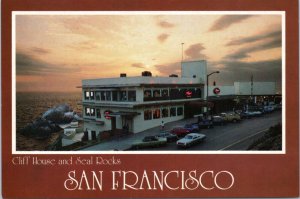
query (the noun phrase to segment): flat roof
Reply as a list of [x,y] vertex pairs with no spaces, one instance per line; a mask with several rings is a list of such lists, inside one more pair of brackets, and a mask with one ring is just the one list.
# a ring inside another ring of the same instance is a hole
[[171,77],[161,77],[143,76],[139,76],[137,77],[126,77],[110,78],[90,79],[82,80],[82,86],[83,88],[88,87],[120,87],[134,87],[152,85],[150,86],[155,86],[164,85],[162,86],[176,85],[191,86],[196,84],[197,85],[204,85],[204,81],[202,79],[198,78],[193,78]]

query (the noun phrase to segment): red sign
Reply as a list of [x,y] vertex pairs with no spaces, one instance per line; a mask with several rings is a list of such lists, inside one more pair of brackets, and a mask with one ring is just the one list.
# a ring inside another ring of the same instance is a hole
[[219,94],[220,93],[220,89],[217,87],[213,89],[213,93],[215,94]]
[[185,92],[186,97],[189,98],[192,96],[192,91],[189,91],[189,90]]
[[108,115],[112,112],[110,111],[105,111],[104,113],[104,117],[107,119],[111,119],[111,116]]

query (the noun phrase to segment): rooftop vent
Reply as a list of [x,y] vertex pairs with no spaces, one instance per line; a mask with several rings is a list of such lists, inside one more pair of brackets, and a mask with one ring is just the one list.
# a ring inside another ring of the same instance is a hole
[[171,74],[171,75],[168,76],[170,77],[177,77],[179,76],[175,74]]
[[127,76],[126,73],[122,73],[121,72],[120,77],[126,77]]
[[147,76],[151,77],[152,75],[153,74],[149,71],[143,71],[142,74],[142,76]]

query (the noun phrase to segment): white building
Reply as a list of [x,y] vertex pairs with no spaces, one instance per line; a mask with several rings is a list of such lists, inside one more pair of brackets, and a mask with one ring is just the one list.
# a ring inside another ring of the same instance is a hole
[[206,61],[195,61],[191,62],[182,62],[182,77],[157,77],[147,76],[131,77],[107,78],[82,80],[82,98],[84,125],[84,130],[90,132],[88,136],[95,140],[97,135],[104,131],[128,129],[129,132],[137,133],[150,128],[169,122],[179,120],[184,118],[184,107],[185,103],[189,102],[202,100],[204,96],[204,86],[206,79]]

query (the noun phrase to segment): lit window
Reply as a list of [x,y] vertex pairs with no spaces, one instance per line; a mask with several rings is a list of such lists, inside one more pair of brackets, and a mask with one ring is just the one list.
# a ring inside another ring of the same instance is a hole
[[92,108],[90,110],[90,116],[95,116],[95,110],[96,109]]
[[157,119],[160,118],[160,109],[154,109],[153,112],[153,119]]
[[93,100],[94,100],[94,92],[91,91],[90,94],[90,99]]
[[90,95],[89,96],[89,91],[85,91],[85,99],[88,100]]
[[162,108],[162,118],[169,117],[169,109],[167,108]]
[[144,120],[151,120],[152,118],[152,111],[150,110],[145,110],[144,113]]
[[85,115],[90,116],[90,108],[86,107],[85,110]]

